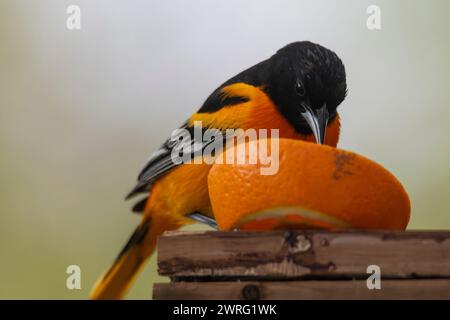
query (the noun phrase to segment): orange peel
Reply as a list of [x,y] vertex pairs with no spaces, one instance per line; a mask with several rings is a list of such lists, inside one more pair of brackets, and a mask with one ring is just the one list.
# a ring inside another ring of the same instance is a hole
[[[208,176],[208,188],[214,215],[221,230],[231,230],[236,228],[244,230],[259,230],[305,228],[336,229],[373,229],[404,230],[407,226],[410,216],[410,200],[401,183],[385,168],[373,161],[355,153],[323,145],[291,139],[279,139],[279,171],[272,175],[261,175],[261,168],[265,166],[259,161],[252,163],[214,164]],[[255,150],[254,145],[265,141],[254,140],[246,143],[245,148],[233,147],[226,151],[236,154],[246,151],[244,156],[247,160]],[[271,151],[271,142],[269,138],[267,144],[269,155]]]

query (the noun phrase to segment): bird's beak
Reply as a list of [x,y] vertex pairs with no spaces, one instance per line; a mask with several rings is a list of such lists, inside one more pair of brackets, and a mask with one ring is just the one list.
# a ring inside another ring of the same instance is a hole
[[303,103],[302,106],[305,110],[301,113],[311,129],[318,144],[323,144],[325,139],[326,130],[329,118],[329,114],[325,103],[321,108],[314,111],[308,104]]

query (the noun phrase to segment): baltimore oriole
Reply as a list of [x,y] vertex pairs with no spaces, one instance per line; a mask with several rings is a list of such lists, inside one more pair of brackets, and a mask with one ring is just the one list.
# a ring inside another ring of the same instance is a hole
[[[197,120],[206,128],[213,128],[223,131],[228,128],[243,129],[279,129],[279,137],[306,140],[336,146],[339,138],[340,120],[336,109],[345,98],[347,89],[344,64],[334,52],[319,45],[307,41],[292,43],[277,51],[273,56],[238,74],[218,87],[206,100],[200,109],[189,118],[182,128],[191,129]],[[137,184],[129,194],[127,199],[143,192],[146,196],[134,206],[133,211],[143,211],[142,220],[112,266],[97,283],[91,293],[92,299],[117,299],[122,297],[146,259],[151,255],[155,248],[157,237],[165,231],[177,229],[186,224],[199,220],[207,222],[214,218],[208,194],[207,177],[211,165],[203,164],[179,164],[172,162],[171,153],[173,144],[169,138],[157,151],[153,153],[139,175]]]

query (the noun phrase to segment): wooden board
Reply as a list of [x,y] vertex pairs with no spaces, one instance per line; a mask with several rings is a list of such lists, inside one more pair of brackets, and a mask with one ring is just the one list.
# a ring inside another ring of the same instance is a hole
[[366,285],[366,281],[361,280],[349,281],[312,281],[252,282],[179,282],[160,284],[155,284],[153,293],[154,299],[161,300],[256,300],[260,299],[275,300],[334,299],[350,299],[354,300],[363,299],[450,299],[450,279],[424,279],[420,280],[382,280],[380,290],[375,289],[369,290]]
[[350,231],[340,232],[318,231],[302,231],[244,232],[169,232],[158,239],[158,266],[160,275],[170,276],[174,280],[230,280],[234,279],[249,280],[261,279],[268,280],[295,280],[307,278],[312,279],[359,278],[364,279],[368,278],[367,267],[372,264],[380,267],[382,278],[389,279],[414,278],[450,278],[450,231],[432,232],[410,231],[406,232],[376,231]]

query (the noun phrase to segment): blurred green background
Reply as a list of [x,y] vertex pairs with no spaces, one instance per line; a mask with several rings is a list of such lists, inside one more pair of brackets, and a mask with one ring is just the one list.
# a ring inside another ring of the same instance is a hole
[[[0,0],[0,298],[40,298],[85,299],[95,279],[108,267],[139,221],[139,217],[129,212],[130,203],[123,202],[124,194],[132,187],[139,169],[151,151],[195,110],[215,87],[231,76],[269,56],[282,46],[295,40],[310,40],[329,47],[338,53],[346,65],[349,93],[340,110],[343,126],[340,147],[361,153],[384,165],[402,181],[412,200],[412,217],[409,229],[450,229],[450,100],[449,96],[450,72],[449,14],[450,1],[260,1],[203,1],[23,0]],[[128,298],[150,298],[152,281],[168,281],[157,277],[154,257],[129,294]],[[69,290],[65,288],[66,266],[78,264],[82,271],[82,290]],[[366,9],[371,3],[381,7],[382,30],[372,32],[366,28]],[[69,31],[66,27],[66,9],[71,3],[81,7],[81,31]]]

